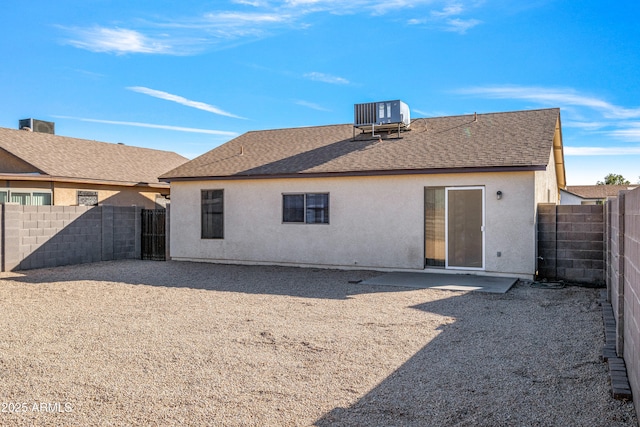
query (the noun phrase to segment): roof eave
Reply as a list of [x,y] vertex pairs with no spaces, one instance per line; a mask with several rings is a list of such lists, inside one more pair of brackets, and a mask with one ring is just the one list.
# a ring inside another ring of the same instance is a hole
[[555,129],[553,141],[553,156],[555,164],[556,175],[556,179],[558,188],[562,189],[566,189],[566,170],[564,161],[564,157],[562,135],[560,113],[558,113],[558,116]]
[[544,171],[548,167],[545,165],[523,165],[521,166],[500,166],[445,168],[415,169],[378,170],[356,171],[322,172],[306,172],[296,173],[249,175],[245,174],[241,174],[218,176],[199,176],[177,177],[161,177],[160,180],[169,183],[173,182],[188,181],[227,180],[281,179],[310,178],[343,177],[361,177],[403,175],[448,174],[473,173],[521,172],[538,171]]
[[36,175],[0,173],[0,180],[7,180],[35,181],[44,182],[63,182],[88,184],[105,185],[131,187],[167,188],[170,186],[165,182],[157,182],[153,183],[141,182],[119,181],[110,180],[92,179],[54,176],[48,175]]

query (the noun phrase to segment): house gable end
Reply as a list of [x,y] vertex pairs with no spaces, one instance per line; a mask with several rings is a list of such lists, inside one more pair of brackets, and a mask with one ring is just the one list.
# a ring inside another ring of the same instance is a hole
[[0,148],[0,173],[15,174],[19,174],[42,173],[46,173],[27,162],[2,148]]

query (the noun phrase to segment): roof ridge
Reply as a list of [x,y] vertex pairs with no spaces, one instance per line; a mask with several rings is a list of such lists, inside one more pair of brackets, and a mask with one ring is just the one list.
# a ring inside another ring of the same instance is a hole
[[[476,113],[478,116],[497,115],[520,113],[527,113],[531,112],[555,110],[560,111],[560,107],[550,107],[548,108],[544,108],[524,110],[518,110],[499,112],[500,111],[480,113],[480,112],[462,114],[438,116],[426,117],[419,117],[411,118],[411,122],[418,120],[440,119],[453,118],[472,116]],[[302,129],[334,127],[353,126],[353,123],[336,123],[334,124],[312,125],[294,126],[277,128],[261,129],[256,129],[247,131],[242,135],[259,132],[261,133],[270,132],[276,132],[281,131]]]
[[[161,152],[181,155],[174,151],[164,150],[153,148],[137,146],[138,145],[129,145],[122,143],[116,143],[69,136],[54,134],[34,132],[29,132],[30,137],[45,138],[50,138],[70,140],[86,143],[102,144],[106,146],[117,147],[122,147],[128,149],[133,149],[148,150],[156,152]],[[28,131],[20,129],[15,129],[0,127],[0,132],[4,131],[13,132],[20,134]]]

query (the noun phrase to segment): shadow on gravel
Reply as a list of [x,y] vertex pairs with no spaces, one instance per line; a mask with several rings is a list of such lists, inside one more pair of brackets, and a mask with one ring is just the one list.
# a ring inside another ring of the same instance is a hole
[[[444,292],[447,297],[409,307],[413,309],[445,316],[439,334],[376,386],[348,407],[336,407],[314,421],[317,426],[387,425],[428,426],[538,426],[581,425],[636,426],[632,404],[616,401],[611,397],[605,366],[599,358],[603,342],[601,309],[598,303],[599,290],[571,287],[560,289],[537,289],[519,283],[506,294],[470,293],[428,290],[424,292]],[[154,286],[240,293],[279,295],[309,298],[344,299],[360,294],[404,291],[406,288],[373,286],[350,283],[376,276],[380,272],[329,270],[259,266],[242,266],[180,262],[116,261],[1,274],[3,280],[23,283],[27,286],[56,286],[65,282],[113,282],[114,286]]]
[[185,262],[163,262],[132,260],[120,260],[14,272],[0,274],[0,279],[35,284],[76,281],[93,281],[123,283],[133,285],[141,285],[256,294],[282,295],[307,298],[346,299],[352,295],[372,293],[411,291],[416,289],[396,287],[360,284],[361,280],[380,275],[380,272],[356,270],[338,270],[290,267],[233,265]]
[[503,426],[522,425],[535,426],[584,425],[636,426],[632,404],[613,400],[609,394],[605,366],[598,358],[601,345],[599,309],[593,290],[576,288],[558,290],[541,290],[520,284],[507,294],[456,293],[449,298],[418,305],[412,308],[455,318],[454,322],[440,327],[441,333],[378,385],[349,407],[337,407],[317,420],[314,425],[318,427],[364,425],[443,426]]

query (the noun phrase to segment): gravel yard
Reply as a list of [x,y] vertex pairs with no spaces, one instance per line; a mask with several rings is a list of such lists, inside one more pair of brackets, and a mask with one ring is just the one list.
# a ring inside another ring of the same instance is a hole
[[604,341],[599,290],[573,287],[558,290],[540,289],[519,283],[506,294],[367,286],[351,282],[381,274],[372,272],[139,261],[122,261],[0,274],[0,402],[0,425],[106,425],[347,426],[637,426],[632,404],[611,399],[605,364],[598,359]]

